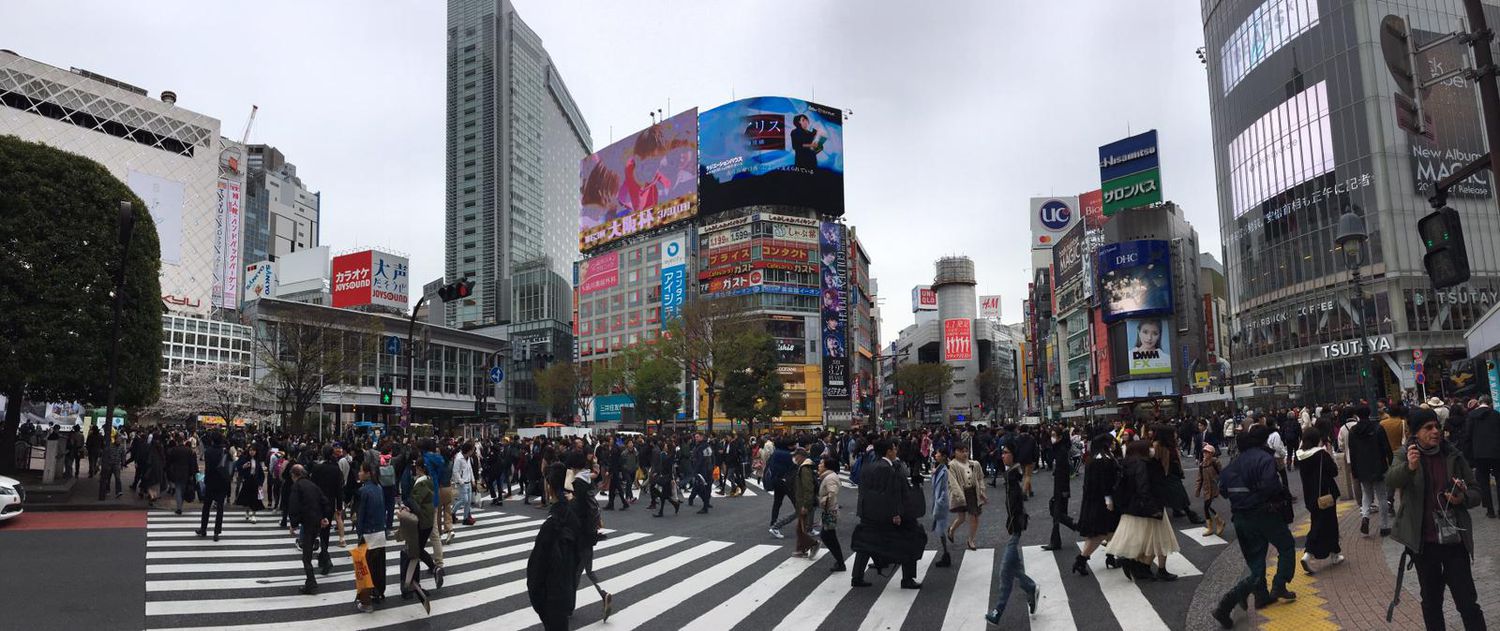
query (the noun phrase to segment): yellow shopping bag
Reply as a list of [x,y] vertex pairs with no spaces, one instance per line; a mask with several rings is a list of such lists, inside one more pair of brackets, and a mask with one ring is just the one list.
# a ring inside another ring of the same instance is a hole
[[361,591],[374,589],[374,585],[367,559],[368,546],[362,542],[350,552],[352,557],[357,589]]

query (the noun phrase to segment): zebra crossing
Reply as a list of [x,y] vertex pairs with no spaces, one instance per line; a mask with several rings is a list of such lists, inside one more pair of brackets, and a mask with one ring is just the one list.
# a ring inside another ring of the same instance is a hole
[[[540,511],[483,509],[475,512],[476,525],[462,528],[444,550],[446,577],[444,589],[434,591],[430,617],[417,602],[399,599],[397,543],[387,551],[387,600],[374,614],[354,611],[354,583],[348,550],[332,542],[333,573],[319,577],[320,592],[310,597],[296,593],[303,581],[300,554],[289,535],[268,515],[257,525],[230,518],[219,543],[196,537],[197,518],[161,512],[147,516],[145,623],[152,629],[366,629],[371,628],[534,629],[540,626],[526,595],[526,560],[544,516]],[[997,596],[1001,550],[955,551],[952,568],[936,568],[937,550],[928,550],[919,561],[917,579],[924,582],[923,590],[901,590],[898,579],[867,572],[873,588],[851,589],[849,573],[829,573],[832,561],[821,547],[815,559],[792,558],[790,542],[740,542],[662,534],[608,531],[608,538],[598,544],[594,566],[605,589],[614,594],[614,612],[605,623],[599,595],[585,577],[578,592],[572,628],[607,631],[692,628],[741,629],[910,629],[941,622],[943,629],[986,629],[982,615]],[[1104,567],[1103,552],[1093,555],[1091,577],[1069,575],[1072,556],[1025,545],[1022,550],[1026,570],[1042,589],[1037,613],[1027,617],[1023,596],[1014,596],[1003,620],[1003,628],[1057,629],[1098,628],[1100,619],[1113,619],[1101,628],[1182,629],[1186,605],[1163,604],[1175,593],[1192,592],[1203,572],[1186,555],[1173,555],[1167,566],[1183,578],[1172,584],[1137,584]],[[1201,536],[1201,528],[1180,531],[1179,544],[1205,567],[1212,547],[1225,544],[1221,538]]]

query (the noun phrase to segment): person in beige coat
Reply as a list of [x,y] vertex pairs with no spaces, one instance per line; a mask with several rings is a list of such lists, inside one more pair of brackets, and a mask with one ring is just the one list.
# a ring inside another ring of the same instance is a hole
[[819,536],[823,544],[829,551],[835,562],[829,572],[842,572],[846,570],[845,559],[837,534],[837,526],[839,514],[839,499],[840,482],[838,474],[838,459],[831,455],[825,455],[819,464],[817,502],[821,519]]
[[970,459],[967,445],[960,443],[954,447],[954,458],[948,463],[949,479],[948,490],[949,512],[956,516],[946,533],[949,543],[954,542],[954,536],[959,526],[967,521],[969,528],[967,547],[971,550],[977,550],[975,539],[979,525],[979,517],[987,500],[984,487],[980,482],[984,477],[979,462]]

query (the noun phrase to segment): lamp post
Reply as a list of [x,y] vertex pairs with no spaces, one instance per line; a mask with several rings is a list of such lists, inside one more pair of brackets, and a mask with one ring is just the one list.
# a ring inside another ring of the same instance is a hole
[[1360,265],[1364,247],[1368,239],[1365,220],[1355,213],[1346,211],[1339,219],[1335,239],[1337,246],[1342,250],[1350,275],[1350,282],[1359,311],[1359,346],[1361,350],[1361,384],[1368,403],[1373,411],[1376,399],[1370,366],[1370,344],[1364,306],[1365,298],[1360,282]]
[[115,393],[118,371],[121,318],[123,306],[125,278],[135,218],[131,201],[120,201],[118,210],[119,226],[119,240],[122,249],[120,259],[115,271],[113,281],[112,319],[110,333],[110,351],[106,392],[106,402],[103,437],[105,445],[109,445],[112,439]]

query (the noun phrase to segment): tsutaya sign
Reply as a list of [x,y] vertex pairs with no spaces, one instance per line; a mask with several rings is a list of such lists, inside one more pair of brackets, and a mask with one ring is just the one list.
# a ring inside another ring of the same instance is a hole
[[[1341,358],[1362,354],[1363,348],[1360,339],[1340,341],[1321,345],[1321,356],[1325,359]],[[1391,351],[1393,347],[1392,338],[1387,335],[1367,338],[1371,352],[1384,352]]]

